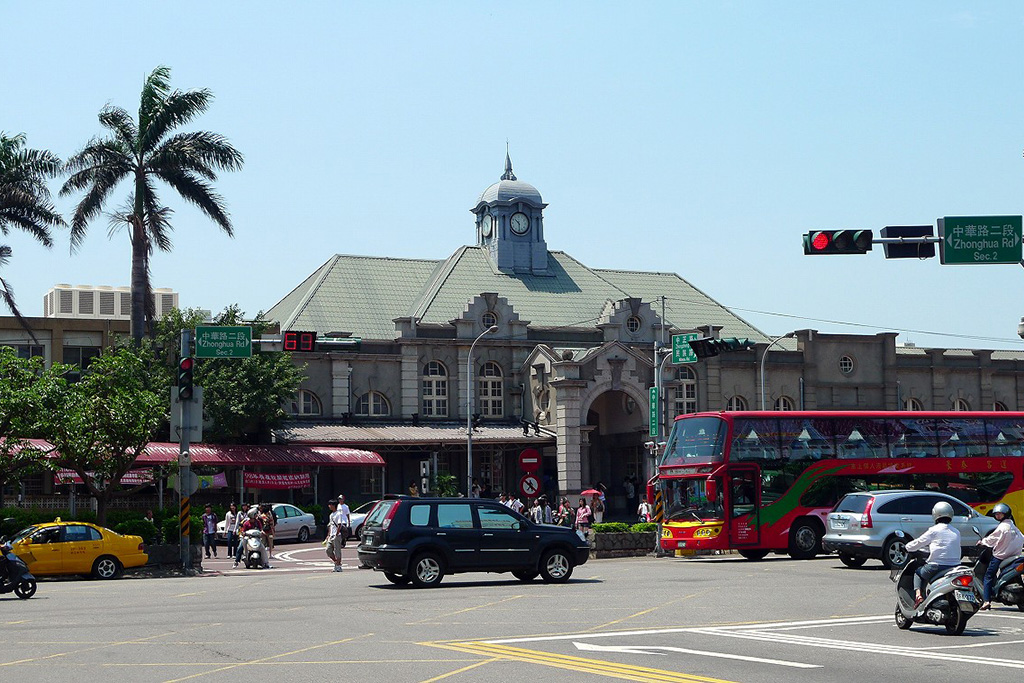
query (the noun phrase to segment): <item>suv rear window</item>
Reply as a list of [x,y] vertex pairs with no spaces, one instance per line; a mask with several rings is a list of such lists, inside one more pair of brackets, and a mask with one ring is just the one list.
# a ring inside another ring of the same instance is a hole
[[859,494],[852,494],[844,497],[834,508],[832,512],[839,512],[863,514],[868,502],[871,498],[871,495]]
[[388,515],[392,508],[400,502],[397,500],[384,500],[375,506],[364,522],[364,526],[376,526],[381,525],[383,521]]

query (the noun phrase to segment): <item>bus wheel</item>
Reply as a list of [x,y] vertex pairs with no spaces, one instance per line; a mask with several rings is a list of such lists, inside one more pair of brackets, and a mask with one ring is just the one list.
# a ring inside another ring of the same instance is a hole
[[819,524],[814,520],[807,518],[802,518],[794,522],[790,535],[789,552],[790,556],[795,559],[811,559],[822,551],[822,531]]
[[769,551],[767,550],[738,550],[738,553],[743,557],[748,560],[756,561],[764,559],[767,555]]

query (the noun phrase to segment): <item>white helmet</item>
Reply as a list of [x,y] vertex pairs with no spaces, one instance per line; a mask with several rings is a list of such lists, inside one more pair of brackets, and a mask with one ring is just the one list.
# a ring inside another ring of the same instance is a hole
[[932,513],[933,520],[937,522],[941,519],[944,518],[952,519],[954,515],[954,510],[951,504],[945,501],[940,501],[933,506]]

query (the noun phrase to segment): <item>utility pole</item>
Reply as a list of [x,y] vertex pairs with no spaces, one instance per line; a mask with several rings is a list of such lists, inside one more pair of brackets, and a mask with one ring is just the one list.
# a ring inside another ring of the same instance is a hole
[[[191,355],[192,330],[184,329],[181,334],[178,381],[180,416],[180,442],[178,464],[179,520],[180,532],[180,557],[183,568],[187,571],[192,569],[190,546],[190,492],[185,487],[190,487],[191,475],[191,466],[189,444],[191,426],[190,422],[192,382],[192,376],[194,360]],[[182,384],[187,381],[188,387]]]

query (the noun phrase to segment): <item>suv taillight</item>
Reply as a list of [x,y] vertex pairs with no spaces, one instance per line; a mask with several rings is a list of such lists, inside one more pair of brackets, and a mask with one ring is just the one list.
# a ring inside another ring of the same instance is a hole
[[873,527],[871,515],[871,510],[873,505],[874,499],[873,497],[867,499],[868,500],[865,507],[861,524],[861,528],[871,528]]
[[395,514],[400,505],[400,501],[396,501],[394,505],[390,509],[385,517],[382,521],[382,528],[385,532],[389,529],[390,525]]

